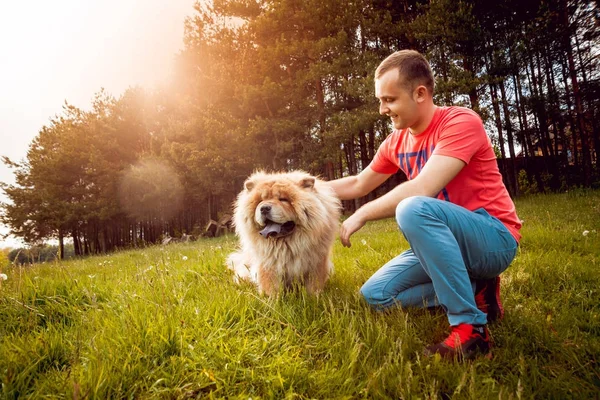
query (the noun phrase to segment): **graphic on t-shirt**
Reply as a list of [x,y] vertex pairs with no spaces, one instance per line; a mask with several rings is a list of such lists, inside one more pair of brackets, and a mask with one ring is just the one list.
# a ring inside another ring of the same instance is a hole
[[[420,172],[434,150],[436,146],[432,145],[430,147],[419,150],[415,152],[401,153],[397,154],[399,166],[410,180],[414,179]],[[437,196],[438,198],[450,201],[446,188],[443,188]]]

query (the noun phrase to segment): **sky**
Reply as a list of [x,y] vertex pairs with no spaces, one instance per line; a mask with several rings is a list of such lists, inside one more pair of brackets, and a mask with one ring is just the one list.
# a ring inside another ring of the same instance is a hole
[[[172,73],[174,57],[183,47],[184,19],[194,14],[194,0],[43,0],[21,1],[0,0],[0,156],[6,156],[15,162],[25,159],[29,145],[39,131],[53,116],[60,114],[65,100],[81,109],[88,109],[96,92],[102,88],[117,98],[130,86],[141,86],[148,89],[167,84]],[[14,183],[13,173],[0,162],[0,182]],[[0,248],[21,246],[14,238],[0,239]],[[0,225],[0,234],[8,233],[8,229]],[[7,200],[0,192],[0,201]]]

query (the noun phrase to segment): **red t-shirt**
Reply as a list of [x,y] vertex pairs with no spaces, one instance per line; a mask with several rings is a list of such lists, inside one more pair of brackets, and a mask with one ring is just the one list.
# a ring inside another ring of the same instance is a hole
[[522,224],[517,216],[514,204],[502,180],[490,139],[487,135],[480,117],[471,109],[460,107],[437,107],[431,122],[425,131],[416,136],[409,133],[408,129],[394,130],[382,143],[370,165],[373,171],[385,174],[392,174],[401,169],[409,180],[415,178],[432,154],[454,157],[463,161],[467,164],[451,182],[438,194],[438,198],[461,206],[471,211],[482,208],[502,222],[518,242],[521,236],[519,232]]

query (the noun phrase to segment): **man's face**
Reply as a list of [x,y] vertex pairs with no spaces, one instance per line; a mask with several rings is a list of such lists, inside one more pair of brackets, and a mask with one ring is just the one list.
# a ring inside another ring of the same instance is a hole
[[397,69],[391,69],[383,74],[380,78],[375,80],[375,93],[380,102],[379,112],[383,115],[388,115],[391,119],[395,129],[405,129],[415,125],[420,120],[418,104],[415,98],[415,91],[411,92],[401,81]]

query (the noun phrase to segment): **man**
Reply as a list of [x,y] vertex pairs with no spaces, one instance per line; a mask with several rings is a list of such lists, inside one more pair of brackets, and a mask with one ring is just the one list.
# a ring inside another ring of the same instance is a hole
[[504,316],[499,296],[499,274],[509,266],[516,254],[521,224],[516,214],[515,207],[502,181],[492,146],[478,115],[470,109],[459,107],[438,107],[433,102],[434,78],[427,60],[417,51],[403,50],[392,54],[381,63],[375,73],[375,93],[380,102],[379,112],[390,117],[395,129],[383,142],[370,165],[357,175],[329,182],[341,200],[354,199],[368,194],[401,168],[409,179],[382,196],[362,206],[341,225],[340,236],[342,244],[349,248],[351,235],[370,221],[394,216],[411,248],[382,266],[361,288],[361,293],[370,304],[381,309],[397,304],[402,306],[429,307],[439,305],[446,311],[452,331],[446,340],[425,350],[428,355],[439,353],[444,357],[470,358],[479,353],[491,356],[487,324]]

